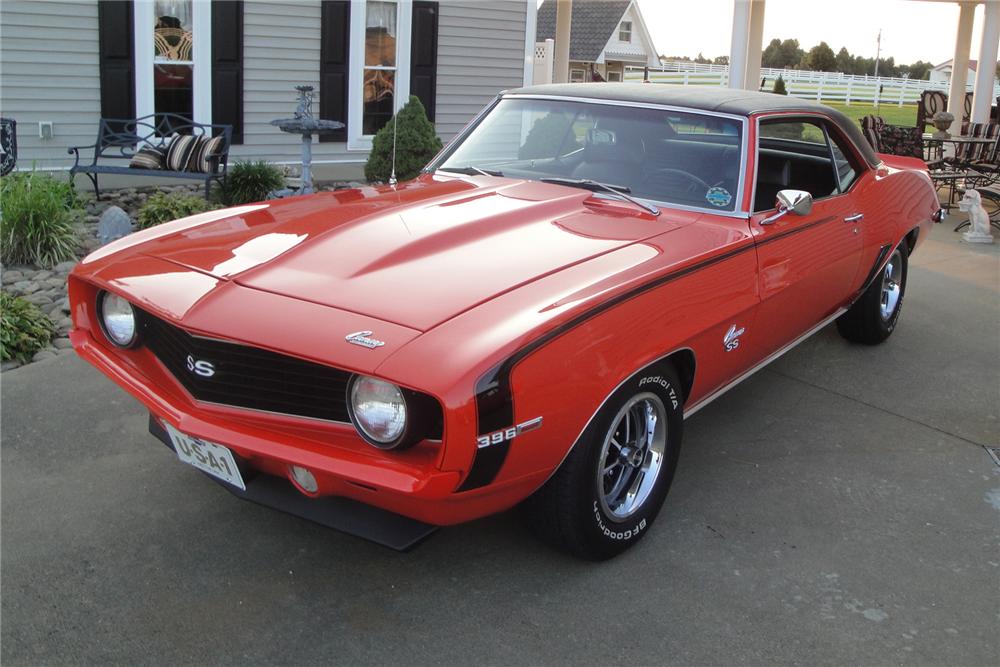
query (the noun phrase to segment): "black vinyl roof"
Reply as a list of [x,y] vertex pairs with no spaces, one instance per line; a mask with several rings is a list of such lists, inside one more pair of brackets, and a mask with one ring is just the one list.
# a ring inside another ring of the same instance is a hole
[[882,162],[864,137],[858,124],[839,111],[818,103],[789,96],[720,87],[700,86],[685,86],[662,84],[596,82],[540,85],[505,91],[506,94],[528,94],[569,97],[648,104],[656,104],[744,116],[765,112],[780,111],[820,112],[828,116],[854,144],[870,165],[874,166]]

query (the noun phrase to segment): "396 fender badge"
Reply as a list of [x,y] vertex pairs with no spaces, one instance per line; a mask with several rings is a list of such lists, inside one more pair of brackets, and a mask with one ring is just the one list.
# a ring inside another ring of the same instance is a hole
[[725,335],[723,341],[724,347],[727,352],[732,351],[739,347],[740,343],[739,338],[745,331],[745,327],[739,328],[734,324],[729,329]]
[[482,448],[502,443],[513,439],[521,434],[541,427],[543,421],[542,417],[537,417],[520,424],[485,435],[477,438],[477,444],[478,448]]
[[373,331],[369,330],[365,331],[361,331],[348,334],[345,338],[346,341],[350,343],[372,349],[379,347],[384,346],[386,342],[372,338]]

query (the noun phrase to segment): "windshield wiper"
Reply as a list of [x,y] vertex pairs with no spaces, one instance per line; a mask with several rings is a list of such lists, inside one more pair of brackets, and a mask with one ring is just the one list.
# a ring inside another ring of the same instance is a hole
[[658,216],[661,212],[657,207],[650,204],[646,204],[632,197],[628,193],[632,191],[629,187],[602,183],[591,179],[578,179],[551,177],[538,179],[546,183],[556,184],[582,188],[597,192],[604,192],[616,195],[648,211],[654,215]]
[[476,174],[489,176],[502,177],[503,173],[499,170],[488,170],[470,165],[463,167],[440,167],[439,170],[459,173],[463,173],[469,175]]

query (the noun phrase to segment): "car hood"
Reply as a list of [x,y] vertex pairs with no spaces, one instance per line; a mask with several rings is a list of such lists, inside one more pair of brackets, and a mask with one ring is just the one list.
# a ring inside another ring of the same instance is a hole
[[395,187],[366,187],[269,202],[209,214],[183,221],[128,237],[132,251],[177,264],[244,287],[329,306],[422,331],[494,297],[549,274],[683,225],[692,216],[666,211],[656,218],[633,204],[602,198],[580,189],[544,183],[481,176],[460,178],[427,175]]

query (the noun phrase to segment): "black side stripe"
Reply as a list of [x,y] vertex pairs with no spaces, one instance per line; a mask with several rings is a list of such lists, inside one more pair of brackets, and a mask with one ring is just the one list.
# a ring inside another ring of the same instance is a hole
[[881,268],[884,261],[887,257],[892,247],[888,244],[882,246],[871,270],[862,284],[860,292],[864,292],[869,286]]
[[[515,352],[485,373],[476,383],[477,431],[480,436],[492,433],[510,426],[514,423],[514,407],[510,381],[513,368],[520,361],[545,344],[594,317],[626,301],[665,284],[754,249],[760,245],[793,235],[834,220],[835,216],[828,216],[808,224],[793,228],[772,236],[760,242],[749,242],[742,246],[684,268],[665,274],[601,303],[543,334]],[[466,491],[490,484],[499,473],[509,451],[509,440],[499,444],[478,449],[468,476],[458,490]]]

